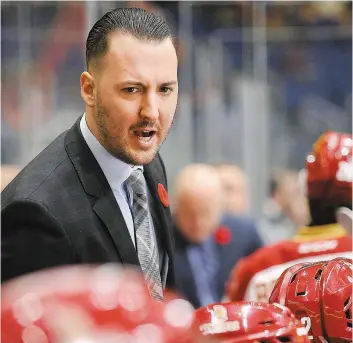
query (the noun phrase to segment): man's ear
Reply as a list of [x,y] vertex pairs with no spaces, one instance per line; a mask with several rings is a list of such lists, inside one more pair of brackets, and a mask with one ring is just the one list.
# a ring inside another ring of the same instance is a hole
[[85,71],[81,74],[80,79],[81,92],[81,96],[85,102],[87,106],[92,107],[96,106],[95,105],[95,83],[93,78],[91,74],[90,73]]

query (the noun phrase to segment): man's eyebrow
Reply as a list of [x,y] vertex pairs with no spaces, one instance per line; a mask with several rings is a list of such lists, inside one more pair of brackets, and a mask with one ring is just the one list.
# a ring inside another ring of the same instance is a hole
[[123,86],[126,85],[145,87],[144,86],[144,84],[140,82],[132,80],[128,80],[120,83],[118,84]]
[[[120,85],[137,86],[141,87],[145,87],[145,85],[141,82],[133,80],[126,80],[128,81],[121,82]],[[173,80],[171,81],[165,82],[161,84],[161,87],[165,87],[170,86],[177,85],[177,81]]]
[[173,80],[171,81],[169,81],[164,83],[163,82],[161,86],[164,87],[177,85],[177,81]]

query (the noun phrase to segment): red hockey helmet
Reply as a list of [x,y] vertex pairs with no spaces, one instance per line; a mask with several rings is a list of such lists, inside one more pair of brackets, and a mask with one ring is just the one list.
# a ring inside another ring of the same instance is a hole
[[[70,342],[82,337],[89,338],[94,342],[104,343],[109,341],[101,338],[104,332],[105,337],[110,337],[109,342],[139,343],[145,342],[160,343],[185,342],[189,337],[189,330],[192,322],[194,309],[189,303],[167,292],[164,303],[152,300],[147,289],[142,275],[133,270],[127,270],[111,265],[104,265],[99,267],[63,267],[39,272],[10,281],[2,286],[1,331],[1,343],[52,343]],[[99,337],[97,342],[92,337]],[[123,337],[121,341],[118,337]]]
[[206,339],[212,337],[214,342],[240,343],[253,342],[257,341],[267,343],[292,342],[309,342],[308,338],[300,324],[288,309],[277,304],[272,304],[256,302],[231,302],[229,303],[218,303],[206,306],[196,310],[193,329],[199,331],[200,338],[197,342],[203,342],[202,336]]
[[345,258],[337,258],[332,260],[292,267],[283,272],[276,284],[270,298],[270,303],[278,303],[289,308],[302,323],[306,325],[306,329],[310,338],[311,336],[314,342],[322,342],[322,338],[333,342],[352,342],[352,267],[353,269],[352,260]]
[[313,147],[313,151],[307,156],[305,161],[306,167],[305,174],[306,192],[309,199],[322,199],[326,201],[331,201],[335,203],[352,203],[352,191],[353,173],[352,156],[353,140],[351,134],[340,133],[329,131],[322,135],[315,143]]
[[277,303],[283,306],[285,306],[285,301],[287,294],[287,288],[284,286],[282,287],[278,285],[287,285],[289,284],[291,279],[296,272],[303,267],[312,264],[309,262],[305,262],[303,263],[298,263],[286,269],[280,276],[277,280],[274,287],[273,287],[270,299],[270,303]]

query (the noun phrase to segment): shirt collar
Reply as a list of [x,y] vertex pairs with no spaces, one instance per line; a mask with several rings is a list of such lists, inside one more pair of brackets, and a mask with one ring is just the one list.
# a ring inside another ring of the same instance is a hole
[[80,127],[83,137],[97,161],[106,177],[108,182],[112,189],[119,190],[121,186],[131,174],[133,170],[138,169],[143,170],[143,166],[133,166],[126,163],[120,160],[112,155],[103,147],[90,130],[87,125],[85,113],[83,115],[80,122]]

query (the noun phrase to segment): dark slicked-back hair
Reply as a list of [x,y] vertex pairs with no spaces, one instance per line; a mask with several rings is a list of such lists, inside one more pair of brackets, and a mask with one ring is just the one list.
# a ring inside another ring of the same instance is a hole
[[131,35],[141,40],[162,41],[169,38],[174,42],[172,31],[163,17],[150,12],[148,12],[141,8],[118,8],[106,13],[102,18],[97,21],[89,32],[86,43],[86,64],[88,69],[91,62],[99,57],[104,56],[108,49],[108,37],[110,33],[117,31]]

